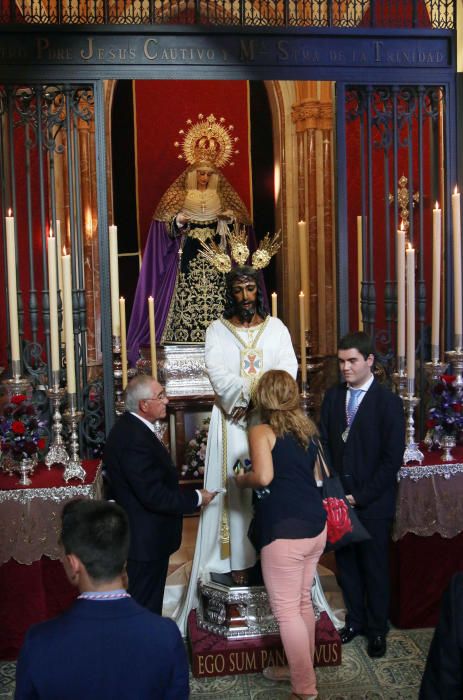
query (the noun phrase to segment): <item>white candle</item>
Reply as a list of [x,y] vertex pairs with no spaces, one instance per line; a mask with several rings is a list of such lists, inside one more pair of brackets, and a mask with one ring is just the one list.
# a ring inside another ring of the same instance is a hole
[[406,251],[407,294],[407,369],[408,391],[414,394],[415,364],[415,250],[410,246]]
[[402,222],[401,227],[397,232],[397,320],[397,353],[399,358],[405,358],[405,233]]
[[454,276],[454,321],[455,349],[461,350],[462,344],[462,273],[461,250],[461,224],[460,201],[460,192],[459,194],[456,187],[452,199],[453,229],[453,254]]
[[157,380],[157,368],[156,345],[155,322],[154,303],[154,299],[150,296],[148,299],[149,323],[150,335],[150,353],[151,361],[152,377]]
[[299,295],[300,326],[300,337],[301,359],[301,380],[303,383],[307,383],[307,367],[306,354],[305,323],[305,296],[302,290]]
[[357,265],[358,287],[358,316],[359,322],[358,324],[359,330],[363,330],[363,325],[361,307],[361,292],[362,286],[363,268],[362,264],[363,250],[362,225],[362,216],[358,215],[357,218]]
[[275,292],[274,291],[271,295],[271,299],[272,315],[273,317],[277,317],[277,293]]
[[11,214],[11,209],[5,219],[6,241],[7,263],[8,291],[8,301],[11,349],[11,358],[12,362],[20,362],[19,328],[17,298],[16,259],[14,225],[14,218]]
[[111,301],[112,327],[112,336],[120,336],[120,317],[119,294],[118,251],[117,228],[118,226],[112,225],[109,228],[109,242],[110,264],[110,279]]
[[68,394],[76,394],[75,360],[74,345],[73,311],[72,302],[72,285],[71,256],[66,254],[65,248],[62,258],[63,276],[63,310],[64,324],[65,346],[66,366],[67,390]]
[[[62,249],[61,233],[60,220],[56,220],[56,249],[59,253]],[[58,279],[59,289],[62,290],[63,288],[62,264],[61,256],[62,255],[58,255]]]
[[441,279],[441,210],[436,201],[436,205],[433,211],[433,266],[432,289],[432,313],[431,336],[431,354],[433,363],[438,363],[440,355],[439,351],[440,329],[440,301]]
[[49,297],[50,333],[51,365],[52,372],[59,372],[60,367],[59,354],[59,334],[58,311],[57,286],[57,240],[52,234],[51,228],[48,240],[48,275]]
[[120,324],[120,331],[121,353],[122,377],[122,389],[125,390],[127,383],[128,378],[127,365],[127,356],[126,333],[126,321],[125,302],[125,298],[121,297],[119,300]]
[[[305,297],[310,301],[309,276],[308,249],[307,232],[307,226],[305,221],[299,221],[298,224],[299,248],[300,258],[300,265],[301,287]],[[309,304],[306,310],[307,314],[307,321],[310,326],[310,308]]]

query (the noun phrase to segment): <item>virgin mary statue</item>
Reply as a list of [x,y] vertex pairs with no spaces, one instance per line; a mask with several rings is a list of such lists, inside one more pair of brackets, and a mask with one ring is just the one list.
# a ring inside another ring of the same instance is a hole
[[225,128],[222,117],[218,122],[214,116],[198,115],[198,123],[190,124],[186,132],[181,131],[183,142],[174,144],[183,150],[183,156],[189,164],[163,195],[154,213],[144,254],[128,331],[127,343],[131,362],[136,363],[141,345],[149,344],[149,329],[147,309],[147,298],[152,295],[156,301],[156,339],[158,343],[203,344],[208,325],[222,314],[225,295],[225,274],[219,271],[199,253],[202,248],[201,243],[212,244],[223,250],[227,248],[227,235],[231,227],[250,227],[250,217],[245,204],[220,170],[238,152],[234,148],[236,137],[231,137],[231,127]]

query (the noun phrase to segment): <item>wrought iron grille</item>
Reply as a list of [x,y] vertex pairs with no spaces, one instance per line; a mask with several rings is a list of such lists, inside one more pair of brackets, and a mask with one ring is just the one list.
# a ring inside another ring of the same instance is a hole
[[[357,277],[357,285],[351,281],[350,292],[352,299],[359,299],[358,315],[364,329],[374,337],[377,355],[389,372],[396,368],[397,332],[397,231],[402,224],[407,241],[416,249],[416,294],[417,332],[416,353],[419,370],[417,379],[421,397],[425,387],[424,363],[430,359],[430,331],[432,247],[429,242],[432,237],[432,210],[437,200],[445,207],[445,183],[443,179],[443,157],[441,148],[445,140],[446,91],[442,86],[361,86],[348,86],[345,104],[347,163],[355,163],[355,167],[348,167],[347,179],[349,194],[348,209],[349,237],[357,253],[357,262],[354,255],[351,264],[352,278]],[[424,413],[421,409],[420,420],[422,433]]]
[[[92,86],[69,84],[0,85],[0,180],[2,184],[0,199],[1,223],[10,207],[14,215],[16,244],[19,254],[17,266],[19,325],[22,351],[22,373],[31,385],[41,418],[48,421],[50,415],[46,389],[52,385],[50,359],[50,312],[47,265],[47,237],[51,228],[71,254],[74,262],[72,272],[75,364],[78,408],[83,411],[80,433],[82,456],[96,456],[101,448],[104,418],[101,382],[92,379],[93,365],[97,364],[99,339],[96,332],[89,333],[89,310],[94,306],[92,295],[87,293],[90,269],[98,263],[94,255],[93,235],[95,226],[90,208],[93,200],[89,173],[95,169],[94,122],[94,95]],[[60,345],[61,383],[65,384],[64,346]],[[59,294],[59,329],[62,334],[62,306]],[[3,255],[6,261],[4,233],[2,233]],[[7,304],[4,313],[8,321],[9,309]],[[58,289],[62,290],[61,275]]]
[[268,27],[411,28],[455,29],[455,0],[357,0],[353,3],[342,0],[114,0],[43,0],[39,3],[28,0],[11,0],[2,4],[0,12],[0,24],[39,24],[160,25],[198,25]]

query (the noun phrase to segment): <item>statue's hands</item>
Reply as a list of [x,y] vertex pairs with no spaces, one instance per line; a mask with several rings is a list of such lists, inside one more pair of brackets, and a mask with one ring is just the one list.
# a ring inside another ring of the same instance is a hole
[[217,492],[213,492],[209,491],[206,489],[201,489],[200,491],[202,499],[202,507],[206,507],[215,497],[217,494]]
[[185,226],[186,225],[190,222],[190,217],[183,213],[184,212],[180,212],[177,214],[176,221],[177,225],[181,226]]
[[233,423],[238,423],[241,419],[245,417],[247,412],[248,408],[247,406],[243,407],[237,407],[232,411],[231,415],[231,419]]
[[234,212],[230,208],[219,213],[218,216],[219,219],[233,219],[234,217]]

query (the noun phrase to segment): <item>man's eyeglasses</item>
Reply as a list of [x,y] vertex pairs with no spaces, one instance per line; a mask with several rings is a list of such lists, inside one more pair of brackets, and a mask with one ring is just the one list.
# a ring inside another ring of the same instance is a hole
[[145,401],[150,401],[157,400],[161,401],[165,399],[167,397],[166,392],[167,391],[163,390],[157,396],[149,398],[143,399]]

